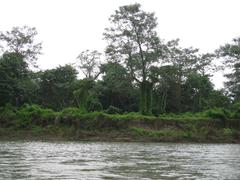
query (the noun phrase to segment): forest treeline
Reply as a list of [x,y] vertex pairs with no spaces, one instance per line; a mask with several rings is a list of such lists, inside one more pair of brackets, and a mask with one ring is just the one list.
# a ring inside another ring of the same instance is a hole
[[[156,115],[168,113],[198,112],[213,108],[227,108],[239,102],[240,96],[240,38],[233,39],[230,43],[221,46],[213,53],[201,54],[198,49],[192,47],[188,48],[182,48],[178,39],[167,42],[160,38],[156,30],[157,20],[154,14],[142,10],[139,3],[120,7],[109,18],[110,26],[105,29],[103,35],[107,43],[105,52],[104,61],[100,61],[103,55],[95,50],[86,50],[81,52],[77,58],[76,63],[61,66],[43,71],[32,70],[37,66],[37,59],[41,52],[42,44],[36,41],[37,29],[30,27],[13,27],[12,30],[0,33],[0,46],[2,54],[0,58],[0,107],[9,103],[17,107],[27,104],[35,104],[58,111],[68,107],[78,107],[83,112],[87,112],[107,110],[117,112],[139,112],[145,115]],[[226,80],[223,90],[215,90],[210,78],[215,72],[228,67],[230,73],[225,74]],[[86,76],[81,79],[77,78],[80,71]],[[216,67],[215,61],[222,63]]]

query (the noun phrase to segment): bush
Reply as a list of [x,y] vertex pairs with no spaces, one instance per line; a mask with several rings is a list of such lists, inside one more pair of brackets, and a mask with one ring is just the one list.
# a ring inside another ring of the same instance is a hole
[[55,116],[56,116],[54,111],[50,109],[44,109],[37,105],[30,105],[26,104],[22,106],[17,113],[17,117],[16,124],[17,127],[22,128],[30,127],[33,125],[40,125],[44,126],[55,123],[54,122]]
[[80,119],[79,118],[81,115],[86,113],[86,111],[79,108],[73,107],[69,107],[71,108],[66,108],[64,109],[60,112],[58,117],[59,123],[66,125],[72,125],[74,120],[76,119]]
[[230,109],[233,113],[232,114],[232,118],[239,119],[240,119],[240,102],[238,102],[234,104],[230,107]]
[[88,109],[87,107],[88,112],[98,111],[102,111],[103,109],[101,102],[96,99],[93,99],[92,101],[88,103]]
[[15,117],[16,113],[16,109],[10,104],[8,102],[5,106],[1,107],[0,106],[0,111],[1,117],[5,116],[6,117]]
[[239,119],[240,119],[240,110],[235,112],[234,111],[232,118]]
[[122,110],[119,108],[113,106],[109,106],[108,109],[107,108],[104,112],[108,114],[122,114]]
[[233,111],[239,111],[240,109],[240,102],[237,102],[235,103],[230,106],[230,110]]
[[226,136],[231,136],[229,137],[233,136],[234,133],[232,129],[226,128],[223,129],[223,134]]
[[212,109],[208,110],[205,112],[207,116],[211,118],[224,120],[227,119],[227,118],[229,115],[226,110],[225,112],[223,109],[219,108],[214,108],[216,109]]
[[77,117],[81,114],[85,114],[87,112],[79,108],[74,107],[70,107],[68,108],[63,109],[60,113],[60,116],[69,117]]
[[10,104],[6,104],[5,106],[1,107],[0,108],[0,124],[2,127],[5,126],[11,126],[11,125],[16,118],[16,109]]

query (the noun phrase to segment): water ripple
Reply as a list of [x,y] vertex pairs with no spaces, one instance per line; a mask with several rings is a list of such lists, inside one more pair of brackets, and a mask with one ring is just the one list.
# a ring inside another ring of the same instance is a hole
[[240,180],[240,145],[228,144],[190,144],[158,143],[104,143],[98,142],[94,143],[90,142],[41,142],[36,141],[32,142],[22,141],[0,142],[0,179],[92,179],[223,179]]

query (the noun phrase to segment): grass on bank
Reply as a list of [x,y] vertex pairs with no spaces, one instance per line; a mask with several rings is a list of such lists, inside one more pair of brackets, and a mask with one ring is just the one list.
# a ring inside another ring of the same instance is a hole
[[94,136],[103,136],[111,138],[111,136],[115,136],[124,137],[129,136],[137,138],[147,137],[158,140],[167,141],[189,140],[196,141],[203,141],[207,139],[212,140],[217,139],[221,141],[225,140],[230,141],[239,137],[240,120],[240,106],[235,105],[229,109],[212,109],[199,113],[167,114],[163,114],[157,117],[155,116],[144,116],[135,112],[127,113],[123,113],[113,108],[112,109],[99,112],[94,112],[86,113],[80,109],[72,107],[64,109],[60,112],[56,112],[50,109],[44,108],[37,105],[30,105],[26,104],[20,108],[16,108],[8,104],[5,106],[0,108],[0,137],[11,133],[20,134],[24,131],[29,133],[29,136],[43,136],[47,134],[61,137],[78,138],[84,138]]
[[50,109],[44,108],[37,105],[30,105],[26,104],[19,108],[14,107],[9,104],[5,106],[0,108],[0,124],[8,126],[15,126],[19,128],[23,128],[28,127],[32,125],[39,125],[44,126],[48,125],[57,124],[71,125],[79,122],[84,123],[89,126],[100,125],[98,121],[103,121],[102,123],[108,123],[104,121],[109,121],[115,122],[120,121],[126,122],[134,121],[138,121],[150,123],[156,121],[162,120],[163,121],[168,121],[183,122],[188,123],[198,121],[219,120],[224,122],[225,121],[233,119],[240,119],[240,104],[235,104],[229,109],[224,109],[218,108],[207,110],[203,112],[194,113],[188,112],[180,114],[175,114],[171,113],[167,114],[162,114],[158,116],[145,116],[135,112],[125,113],[120,114],[119,110],[112,111],[113,107],[110,107],[111,110],[108,109],[104,111],[98,112],[92,112],[86,113],[79,108],[73,107],[66,108],[59,112],[56,112]]

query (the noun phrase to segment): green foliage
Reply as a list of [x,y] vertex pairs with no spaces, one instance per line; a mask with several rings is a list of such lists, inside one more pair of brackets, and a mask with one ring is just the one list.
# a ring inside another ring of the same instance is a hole
[[216,119],[226,120],[227,118],[231,118],[231,113],[227,110],[219,108],[216,108],[208,110],[205,112],[208,117]]
[[154,107],[153,105],[154,114],[158,115],[163,113],[170,112],[179,112],[180,102],[180,93],[181,89],[178,87],[180,87],[180,83],[178,81],[178,69],[175,67],[170,65],[166,65],[158,68],[152,68],[151,71],[152,77],[156,77],[155,81],[157,82],[154,89],[153,99]]
[[[216,54],[224,60],[224,65],[231,68],[232,72],[226,75],[228,79],[225,85],[227,90],[215,90],[210,78],[212,71],[215,67],[212,63],[214,54],[199,54],[196,48],[180,48],[178,39],[163,43],[156,33],[157,21],[154,13],[145,12],[141,8],[141,4],[136,4],[121,6],[110,18],[110,27],[105,29],[104,38],[109,42],[106,49],[107,63],[99,65],[100,54],[96,51],[83,51],[78,57],[77,66],[85,73],[86,79],[77,80],[77,70],[70,65],[60,66],[56,68],[36,73],[29,70],[29,63],[33,65],[41,49],[41,43],[35,43],[36,29],[28,27],[15,27],[10,31],[0,33],[0,46],[3,51],[0,61],[0,127],[6,127],[32,129],[32,134],[40,134],[48,127],[64,133],[73,135],[75,130],[84,130],[127,129],[136,134],[153,137],[196,138],[209,138],[219,136],[233,137],[236,133],[234,129],[238,129],[240,125],[240,89],[240,38],[234,39],[232,43],[220,47]],[[101,72],[103,79],[95,81]],[[59,111],[55,113],[52,109]]]
[[174,113],[162,114],[160,115],[159,118],[169,120],[184,120],[184,121],[186,120],[187,122],[199,120],[207,120],[211,118],[207,116],[205,112],[194,113],[192,112],[185,112],[187,113],[175,114]]
[[63,109],[60,113],[60,116],[70,118],[78,117],[78,115],[84,114],[87,112],[82,110],[82,109],[74,107],[71,107]]
[[128,73],[126,68],[125,68],[120,64],[116,62],[111,62],[111,61],[101,65],[101,70],[103,74],[102,77],[102,81],[98,81],[96,89],[99,93],[99,98],[104,108],[105,109],[109,107],[110,106],[114,106],[124,110],[125,111],[129,112],[134,111],[138,111],[138,92],[137,94],[138,89],[133,85],[132,80],[132,79]]
[[104,37],[109,43],[106,49],[106,52],[109,57],[116,62],[120,62],[124,64],[123,66],[127,67],[130,76],[134,80],[141,86],[140,89],[141,93],[140,98],[140,110],[142,114],[152,114],[152,100],[151,102],[152,85],[150,87],[147,82],[152,84],[151,79],[149,72],[151,67],[155,66],[154,63],[158,62],[161,57],[162,59],[162,45],[156,31],[157,23],[155,18],[154,13],[150,13],[146,12],[141,9],[141,5],[136,3],[131,5],[121,6],[109,19],[111,26],[105,29]]
[[0,48],[2,44],[4,48],[4,53],[15,53],[20,55],[24,58],[25,62],[28,62],[33,65],[37,65],[35,63],[37,57],[40,53],[41,55],[42,43],[36,42],[35,37],[37,34],[37,29],[33,27],[24,26],[22,27],[14,27],[9,31],[4,32],[0,32]]
[[12,105],[8,103],[9,104],[7,104],[4,106],[0,107],[0,124],[3,128],[4,127],[12,126],[14,123],[13,121],[17,118],[16,113],[16,108],[12,106]]
[[184,85],[184,90],[185,94],[184,95],[184,101],[185,106],[188,111],[199,112],[209,108],[208,106],[209,104],[208,102],[210,98],[211,92],[213,92],[213,85],[210,81],[209,77],[200,75],[200,74],[193,73],[188,76],[186,81]]
[[38,126],[34,126],[31,130],[33,134],[33,135],[38,136],[36,135],[40,135],[44,133],[43,128]]
[[108,114],[121,114],[122,112],[122,110],[118,108],[113,106],[109,106],[108,109],[107,108],[104,112]]
[[145,135],[148,135],[148,131],[144,130],[145,129],[134,127],[128,128],[131,129],[129,130],[138,135],[143,135],[141,136]]
[[34,125],[46,126],[54,123],[55,117],[56,117],[55,112],[50,109],[44,109],[37,105],[30,105],[26,104],[20,108],[17,112],[16,126],[18,128],[28,128]]
[[84,74],[86,78],[95,80],[99,76],[101,72],[99,71],[100,59],[100,55],[102,54],[95,50],[93,51],[85,50],[87,51],[82,51],[77,58],[78,60],[77,65]]
[[11,103],[17,106],[21,105],[23,103],[24,99],[26,99],[28,94],[27,92],[28,86],[26,86],[26,82],[30,82],[31,81],[28,75],[29,73],[28,67],[26,63],[23,59],[22,55],[14,53],[6,53],[1,57],[0,58],[0,105],[2,105],[6,103]]
[[42,126],[46,126],[54,124],[54,123],[79,127],[83,127],[87,124],[87,126],[92,128],[103,127],[99,124],[111,124],[112,121],[117,122],[137,122],[153,124],[158,123],[158,121],[175,123],[185,123],[194,125],[196,123],[200,122],[213,123],[212,119],[216,119],[225,120],[235,118],[235,112],[229,110],[217,108],[209,110],[199,113],[194,113],[190,112],[179,114],[163,114],[159,117],[142,115],[138,113],[126,113],[122,114],[121,110],[115,107],[110,107],[106,111],[102,112],[92,112],[88,113],[79,108],[74,107],[68,108],[63,109],[61,112],[57,113],[49,109],[42,108],[37,105],[30,105],[26,104],[20,108],[16,109],[8,104],[0,109],[0,120],[14,120],[19,128],[23,128],[30,127],[36,125]]
[[229,137],[233,136],[234,132],[232,129],[228,128],[224,128],[223,131],[223,135],[225,136],[229,136],[227,137],[231,136]]
[[240,85],[239,87],[240,81],[240,37],[237,38],[234,38],[232,43],[228,43],[223,46],[220,47],[216,52],[216,54],[220,57],[222,57],[223,61],[224,67],[227,67],[231,68],[232,71],[224,76],[227,77],[228,81],[224,83],[227,90],[228,89],[230,93],[230,96],[236,101],[240,100]]
[[144,81],[140,83],[140,91],[141,93],[140,98],[141,96],[140,101],[140,110],[141,114],[146,115],[151,115],[152,113],[152,91],[153,83],[151,83],[147,81]]
[[132,132],[137,135],[144,136],[146,136],[158,138],[164,137],[180,139],[185,135],[183,131],[179,130],[169,129],[157,130],[159,131],[149,130],[144,129],[142,128],[133,127],[129,128],[131,132]]
[[79,108],[83,110],[81,111],[93,111],[94,106],[95,104],[97,108],[101,109],[100,104],[96,96],[94,87],[95,83],[92,79],[85,78],[85,79],[79,81],[77,85],[77,88],[73,93],[75,99]]
[[87,106],[87,111],[89,112],[98,111],[102,111],[103,109],[101,102],[96,98],[93,98],[89,100]]
[[61,66],[55,69],[47,70],[46,71],[41,73],[40,76],[40,85],[39,94],[41,98],[41,103],[43,106],[51,108],[55,110],[60,110],[66,107],[72,106],[74,86],[75,85],[77,72],[73,67],[69,65],[64,65],[66,66]]
[[48,118],[53,118],[55,114],[54,115],[54,111],[50,109],[42,108],[38,105],[32,105],[26,104],[20,108],[18,112],[21,117],[22,115],[24,120],[24,116],[26,117],[30,117],[35,118],[42,117],[47,119]]
[[78,129],[85,129],[89,130],[98,129],[117,129],[122,128],[126,126],[126,120],[117,116],[110,116],[101,112],[99,112],[83,113],[80,109],[72,108],[61,111],[58,117],[59,119],[59,123],[63,125],[72,126]]
[[[204,109],[215,108],[213,107],[224,108],[229,108],[230,104],[231,104],[231,100],[228,96],[225,90],[223,89],[219,90],[214,90],[207,96],[209,97],[206,102],[207,102],[207,106],[204,107]],[[206,97],[204,96],[203,96],[204,98]]]
[[235,113],[234,111],[232,118],[239,119],[240,119],[240,111],[236,111]]
[[232,118],[239,119],[240,119],[240,102],[236,102],[230,106],[230,110],[232,113]]
[[109,118],[114,119],[124,120],[131,121],[149,121],[154,120],[157,118],[153,116],[149,116],[143,115],[140,113],[135,112],[131,112],[131,113],[118,114],[114,114],[108,115]]
[[[228,120],[227,123],[222,126],[222,122],[217,120],[226,120],[225,118],[232,117],[232,112],[222,109],[214,109],[200,113],[194,113],[190,112],[181,114],[164,114],[158,117],[141,115],[140,113],[108,114],[101,112],[90,112],[82,111],[82,109],[74,107],[66,108],[59,112],[55,112],[49,109],[44,109],[37,105],[30,105],[26,104],[18,109],[15,108],[9,104],[0,108],[0,125],[4,128],[11,128],[17,131],[22,131],[20,130],[29,131],[34,136],[41,136],[47,133],[51,133],[65,137],[74,138],[77,134],[81,137],[80,131],[93,132],[98,131],[102,132],[115,131],[119,132],[124,131],[129,133],[135,137],[146,138],[151,138],[154,140],[166,141],[193,140],[204,141],[213,139],[226,140],[231,141],[239,137],[237,131],[240,127],[240,123],[236,120]],[[2,134],[7,133],[3,130]],[[117,109],[113,108],[115,113]],[[236,104],[233,108],[237,108]]]
[[[96,51],[83,51],[78,57],[79,61],[75,65],[82,70],[86,77],[85,79],[77,79],[77,70],[70,65],[60,66],[56,68],[38,72],[33,72],[29,70],[29,62],[35,61],[41,50],[41,43],[36,43],[35,39],[37,32],[35,28],[25,27],[15,27],[10,31],[4,32],[0,32],[0,45],[4,53],[0,58],[0,106],[10,103],[17,107],[25,103],[36,104],[59,111],[65,108],[76,106],[87,112],[101,111],[111,106],[119,108],[126,112],[140,112],[144,115],[152,115],[152,113],[157,116],[166,113],[170,113],[199,112],[216,107],[221,108],[227,108],[232,100],[236,103],[238,99],[239,63],[239,38],[234,39],[233,43],[221,47],[217,54],[225,60],[225,64],[233,69],[233,73],[229,74],[229,86],[230,95],[222,90],[214,90],[213,85],[210,80],[210,71],[216,67],[212,65],[214,54],[199,54],[198,49],[192,48],[182,48],[179,44],[179,39],[173,40],[167,42],[161,41],[156,32],[157,20],[154,13],[142,11],[141,4],[137,3],[119,7],[109,18],[110,26],[105,29],[104,36],[108,43],[106,50],[107,60],[104,64],[100,64],[99,59],[101,54]],[[231,118],[239,118],[239,114],[237,110],[231,115]],[[101,72],[102,78],[97,81],[95,80]]]
[[5,118],[3,117],[7,118],[11,117],[15,117],[16,113],[16,108],[9,103],[5,104],[4,106],[0,107],[0,113],[2,118]]

